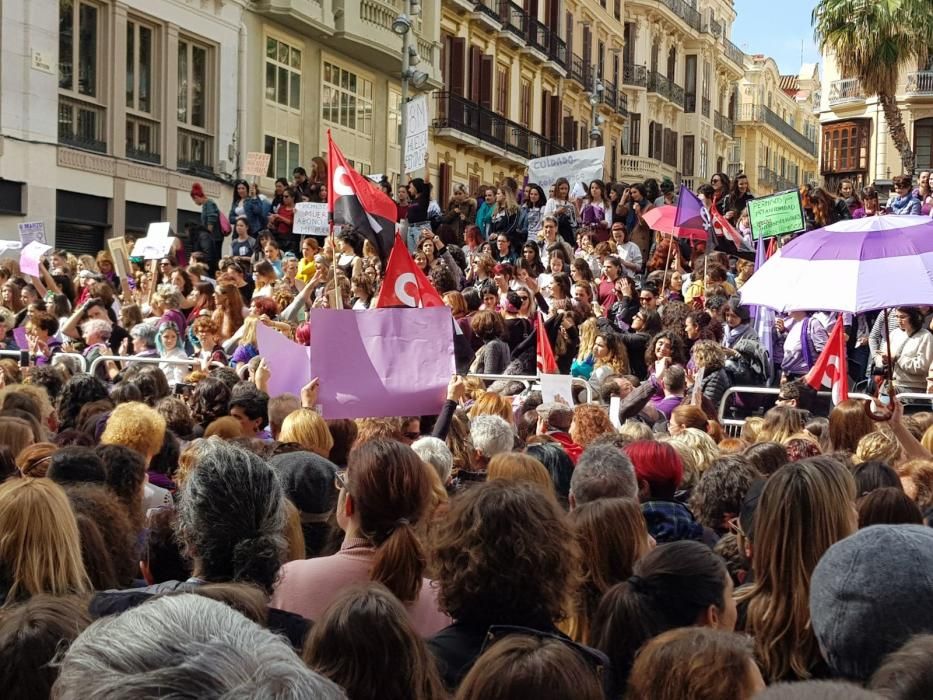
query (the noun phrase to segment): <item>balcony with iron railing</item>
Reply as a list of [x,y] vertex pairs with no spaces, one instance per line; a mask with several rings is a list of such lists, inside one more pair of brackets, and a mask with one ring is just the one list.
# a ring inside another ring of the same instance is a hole
[[933,71],[920,71],[907,74],[906,87],[905,91],[908,96],[918,96],[933,97]]
[[783,176],[777,175],[775,186],[776,191],[783,191],[797,189],[797,183],[790,179]]
[[797,130],[768,107],[761,105],[747,105],[742,105],[739,115],[739,121],[750,123],[764,123],[771,127],[794,145],[812,156],[816,156],[816,145],[815,141]]
[[584,89],[589,89],[591,68],[589,63],[584,61],[583,57],[572,53],[570,67],[570,77],[584,87]]
[[628,96],[620,90],[618,92],[618,100],[616,110],[619,114],[627,117],[629,113],[628,108]]
[[686,94],[685,92],[685,97],[684,108],[686,113],[692,114],[696,112],[696,93]]
[[701,31],[702,21],[700,13],[695,9],[682,0],[660,0],[661,4],[665,6],[692,28],[697,31]]
[[658,94],[682,108],[684,108],[685,100],[685,96],[683,88],[677,85],[662,74],[656,71],[647,71],[647,89],[650,94],[652,92]]
[[566,71],[568,67],[568,52],[566,43],[563,39],[559,37],[555,30],[550,33],[550,41],[548,55],[551,61]]
[[58,122],[58,138],[60,143],[77,148],[103,153],[107,151],[106,128],[106,108],[98,105],[60,95],[59,99]]
[[617,108],[618,98],[618,90],[614,84],[609,82],[604,82],[603,103],[607,105],[614,110]]
[[860,81],[856,78],[831,81],[828,100],[829,106],[834,108],[845,105],[853,105],[864,104],[866,99],[861,88]]
[[547,139],[524,126],[503,117],[493,111],[463,97],[449,92],[434,92],[435,116],[433,127],[464,135],[467,143],[479,142],[487,145],[494,149],[508,152],[522,159],[536,158],[565,152],[569,149]]
[[161,161],[160,136],[160,124],[153,120],[133,115],[127,115],[126,124],[126,157],[131,160],[141,161],[158,165]]
[[626,63],[623,66],[623,85],[646,88],[647,86],[647,68],[643,65],[633,65]]
[[726,169],[726,173],[731,179],[735,179],[734,178],[743,171],[741,162],[728,162]]
[[773,190],[777,189],[778,178],[777,174],[766,166],[758,166],[758,183],[759,187],[767,187]]
[[178,128],[178,169],[190,171],[195,174],[204,175],[213,174],[213,137],[207,134],[184,128]]
[[499,8],[499,0],[477,0],[474,6],[474,10],[485,17],[497,23],[501,23],[501,16]]
[[744,71],[744,62],[745,54],[741,49],[732,42],[724,37],[723,40],[723,53],[730,61]]
[[732,120],[718,111],[714,111],[714,128],[730,137],[730,138],[734,136],[734,124]]
[[528,36],[529,30],[529,16],[523,7],[510,0],[500,0],[499,7],[499,16],[503,26],[503,30],[521,43],[524,44]]

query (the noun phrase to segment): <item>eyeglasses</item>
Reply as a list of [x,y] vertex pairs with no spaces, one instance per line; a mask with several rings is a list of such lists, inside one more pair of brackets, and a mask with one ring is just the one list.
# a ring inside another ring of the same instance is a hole
[[639,299],[643,302],[650,302],[654,300],[654,296],[640,296]]
[[529,297],[524,295],[519,295],[519,298],[524,302],[529,301]]
[[347,486],[347,473],[345,469],[340,469],[335,472],[334,486],[338,490],[346,490]]
[[168,262],[162,262],[161,261],[160,266],[170,266],[170,263]]

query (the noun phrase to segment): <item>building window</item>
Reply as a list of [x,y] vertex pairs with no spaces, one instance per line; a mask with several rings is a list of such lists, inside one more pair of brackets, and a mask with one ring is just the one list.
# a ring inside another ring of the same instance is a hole
[[640,114],[636,113],[630,113],[630,126],[627,153],[629,155],[636,156],[640,156]]
[[527,80],[522,80],[520,87],[520,110],[519,117],[521,124],[531,126],[531,107],[532,83]]
[[78,0],[60,0],[59,35],[59,86],[60,90],[58,123],[59,140],[69,145],[101,152],[107,151],[106,126],[106,110],[102,103],[98,69],[103,48],[101,41],[102,10],[95,4]]
[[373,87],[372,82],[331,63],[324,62],[324,80],[322,106],[322,117],[324,121],[370,136],[372,135],[372,115]]
[[708,165],[709,152],[708,141],[705,139],[701,139],[700,143],[699,164],[699,177],[705,180],[709,175],[709,163]]
[[298,143],[266,134],[264,138],[264,152],[270,155],[270,161],[266,177],[273,178],[283,178],[290,179],[293,170],[300,165],[300,151]]
[[868,168],[869,120],[850,120],[852,121],[830,123],[823,126],[822,145],[821,172],[825,174],[832,173],[847,173],[866,172]]
[[388,136],[390,145],[399,146],[401,137],[401,94],[391,89],[390,88],[388,96]]
[[694,173],[694,158],[695,138],[692,134],[683,136],[682,155],[682,171],[685,176],[692,176]]
[[132,159],[155,163],[161,162],[160,136],[160,122],[155,118],[158,113],[155,98],[157,91],[154,85],[154,65],[158,65],[155,54],[158,43],[155,29],[131,19],[127,22],[126,61],[126,156]]
[[296,110],[300,110],[301,82],[301,51],[275,38],[266,37],[266,57],[265,96],[266,100]]
[[178,136],[178,168],[195,169],[210,169],[213,164],[213,139],[209,127],[209,110],[208,77],[211,72],[213,49],[184,37],[178,41],[178,66],[177,119],[179,123]]
[[501,65],[497,67],[496,88],[496,111],[505,118],[509,118],[509,81],[510,73],[509,68]]
[[915,121],[914,128],[914,142],[916,165],[917,171],[933,169],[933,118],[926,118]]

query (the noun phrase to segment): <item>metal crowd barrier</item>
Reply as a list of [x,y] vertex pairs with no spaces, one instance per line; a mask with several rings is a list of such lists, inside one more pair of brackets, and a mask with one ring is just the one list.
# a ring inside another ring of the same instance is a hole
[[[81,367],[80,371],[85,372],[87,371],[87,361],[85,357],[79,353],[70,353],[60,352],[51,356],[50,361],[51,365],[56,357],[66,358],[65,357],[75,359]],[[20,356],[20,350],[0,350],[0,357],[10,357],[19,360]]]
[[200,363],[200,358],[174,359],[166,359],[151,357],[123,356],[114,355],[100,355],[92,362],[88,372],[93,375],[100,364],[108,361],[112,361],[124,363],[131,363],[152,364],[159,365],[163,364],[174,365],[184,365],[193,366]]
[[[540,377],[536,375],[516,375],[471,373],[465,376],[469,378],[475,378],[487,381],[497,381],[501,380],[517,382],[522,383],[526,390],[531,389],[540,383]],[[571,380],[572,384],[582,385],[585,389],[587,398],[586,403],[593,403],[593,393],[592,388],[588,381],[582,378],[574,377]]]
[[[717,418],[725,431],[732,437],[737,437],[745,423],[747,419],[743,418],[726,418],[726,412],[729,407],[729,400],[732,396],[741,394],[764,395],[778,395],[780,390],[776,387],[734,386],[726,390],[719,405]],[[911,401],[912,405],[917,406],[916,401],[930,401],[933,408],[933,394],[909,393],[905,392],[897,395],[899,399]],[[870,401],[876,398],[864,393],[849,393],[849,398]],[[831,392],[819,391],[816,396],[831,399]]]

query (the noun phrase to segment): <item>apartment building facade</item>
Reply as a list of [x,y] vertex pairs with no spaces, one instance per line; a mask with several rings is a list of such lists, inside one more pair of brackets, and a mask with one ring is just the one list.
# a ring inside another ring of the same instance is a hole
[[740,104],[736,122],[736,135],[733,158],[729,174],[733,176],[740,171],[747,175],[751,191],[758,197],[817,181],[818,161],[820,81],[818,65],[805,64],[797,75],[781,75],[775,60],[761,55],[746,56],[746,71],[739,87]]
[[713,173],[726,170],[737,106],[735,89],[744,72],[744,54],[729,38],[736,15],[731,0],[626,0],[623,31],[624,39],[622,92],[626,94],[630,117],[620,145],[620,178],[629,181],[666,177],[693,187],[708,180]]
[[[834,190],[842,179],[851,179],[859,186],[875,185],[888,189],[893,177],[902,173],[901,158],[889,133],[887,121],[876,96],[865,95],[857,78],[847,77],[831,52],[823,55],[825,89],[820,103],[819,120],[822,135],[819,168],[826,185]],[[895,94],[916,161],[916,171],[933,170],[933,58],[929,63],[910,67],[899,75]]]
[[[240,176],[248,151],[266,151],[271,157],[267,176],[258,178],[262,191],[271,192],[275,177],[290,177],[293,168],[325,153],[328,128],[348,156],[363,173],[397,173],[399,166],[400,79],[402,38],[391,29],[397,15],[412,8],[399,0],[3,0],[0,18],[0,237],[16,240],[16,223],[42,220],[51,240],[74,251],[97,252],[109,236],[144,233],[151,221],[170,221],[183,237],[185,223],[200,216],[188,193],[196,181],[223,207],[230,206],[232,180]],[[416,68],[426,74],[428,88],[440,86],[438,28],[439,0],[416,5],[420,12],[411,19]]]

